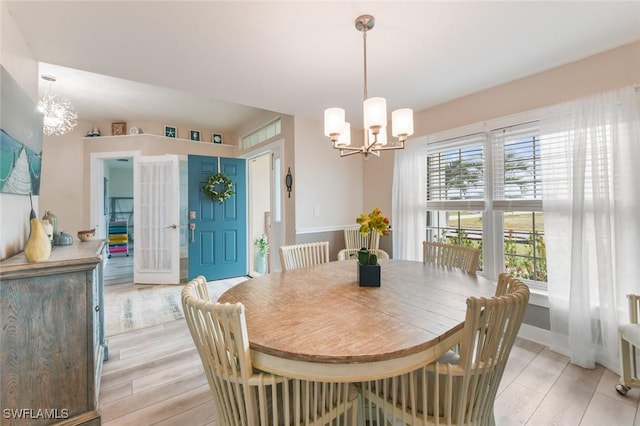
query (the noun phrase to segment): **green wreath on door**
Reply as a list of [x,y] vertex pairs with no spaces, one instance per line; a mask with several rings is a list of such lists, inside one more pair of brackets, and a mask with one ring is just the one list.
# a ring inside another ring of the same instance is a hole
[[224,173],[217,173],[210,176],[207,182],[203,187],[203,191],[205,195],[208,198],[214,201],[222,202],[230,198],[235,193],[233,189],[233,183]]

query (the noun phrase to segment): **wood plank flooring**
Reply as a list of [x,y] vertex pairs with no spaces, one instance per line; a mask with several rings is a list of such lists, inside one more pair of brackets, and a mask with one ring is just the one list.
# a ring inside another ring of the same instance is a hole
[[[100,410],[104,426],[127,425],[163,425],[192,426],[216,424],[216,415],[204,373],[184,319],[167,323],[108,337],[110,359],[104,365],[100,393]],[[600,366],[593,370],[583,369],[569,363],[567,358],[551,351],[547,347],[519,338],[513,349],[501,383],[495,406],[496,425],[500,426],[523,425],[640,426],[640,390],[632,389],[626,397],[619,396],[614,388],[619,379],[614,373]]]

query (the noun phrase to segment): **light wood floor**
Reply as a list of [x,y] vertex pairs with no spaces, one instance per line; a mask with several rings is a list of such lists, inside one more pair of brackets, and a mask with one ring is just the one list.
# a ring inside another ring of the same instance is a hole
[[[216,414],[199,358],[184,320],[176,321],[109,337],[109,360],[104,364],[100,394],[100,408],[103,425],[166,425],[191,426],[216,424]],[[640,426],[640,390],[632,389],[626,397],[619,396],[614,389],[619,377],[603,367],[587,370],[568,363],[567,358],[551,351],[547,347],[519,338],[513,349],[502,380],[495,406],[496,424],[500,426],[523,425]]]

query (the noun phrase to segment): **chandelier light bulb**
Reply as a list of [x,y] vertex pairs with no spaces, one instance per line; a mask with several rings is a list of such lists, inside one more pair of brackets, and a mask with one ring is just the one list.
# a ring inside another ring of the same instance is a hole
[[369,138],[370,144],[372,144],[378,146],[382,146],[387,145],[388,142],[387,137],[387,128],[385,127],[380,127],[375,135],[371,129],[368,130],[369,134]]

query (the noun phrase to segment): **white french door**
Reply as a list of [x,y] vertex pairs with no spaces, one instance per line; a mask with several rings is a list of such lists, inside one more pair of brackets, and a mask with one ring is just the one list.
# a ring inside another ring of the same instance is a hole
[[180,271],[179,264],[179,208],[180,204],[179,191],[179,160],[176,155],[134,157],[134,170],[133,174],[134,186],[134,283],[159,284],[178,284]]

